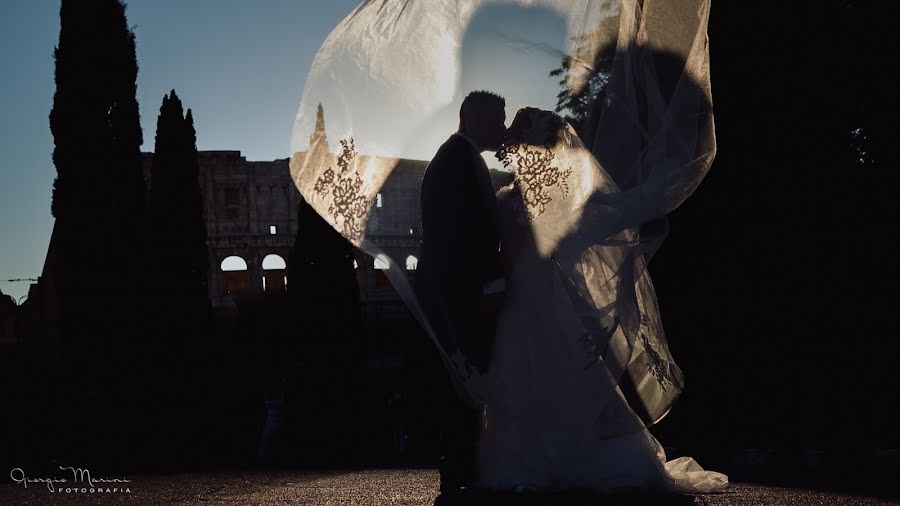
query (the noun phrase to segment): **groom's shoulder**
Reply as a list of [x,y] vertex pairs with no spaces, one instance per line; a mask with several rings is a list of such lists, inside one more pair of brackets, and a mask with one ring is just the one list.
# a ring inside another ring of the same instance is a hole
[[466,143],[467,141],[459,136],[454,134],[449,137],[439,148],[429,164],[429,168],[437,167],[460,160],[466,153],[467,148]]
[[452,156],[462,156],[467,155],[472,148],[467,140],[459,135],[453,134],[446,140],[438,150],[438,154],[442,154]]

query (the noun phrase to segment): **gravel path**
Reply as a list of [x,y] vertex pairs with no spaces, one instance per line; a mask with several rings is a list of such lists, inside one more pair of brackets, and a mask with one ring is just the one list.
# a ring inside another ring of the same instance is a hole
[[336,472],[272,471],[225,472],[150,476],[139,475],[127,477],[131,482],[117,484],[119,488],[126,486],[131,492],[114,491],[104,483],[102,492],[81,491],[82,482],[75,493],[58,487],[72,487],[73,483],[56,483],[57,492],[51,492],[46,483],[29,483],[27,488],[10,481],[0,486],[0,505],[92,504],[229,505],[256,505],[275,504],[365,506],[401,505],[536,505],[584,504],[599,505],[615,504],[634,505],[654,504],[671,505],[873,505],[900,504],[900,500],[842,494],[831,492],[736,483],[726,493],[714,495],[670,497],[591,497],[568,495],[508,494],[468,492],[438,497],[438,472],[431,469],[411,469],[407,470],[373,470]]

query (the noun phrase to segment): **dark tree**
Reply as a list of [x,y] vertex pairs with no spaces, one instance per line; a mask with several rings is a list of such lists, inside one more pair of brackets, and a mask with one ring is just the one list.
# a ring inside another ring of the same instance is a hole
[[[210,309],[208,290],[209,260],[206,242],[207,233],[202,210],[203,201],[199,181],[199,167],[192,113],[190,109],[184,114],[181,102],[174,90],[168,95],[164,96],[157,124],[156,140],[151,173],[149,249],[151,256],[148,267],[154,272],[152,293],[155,303],[161,312],[154,320],[165,321],[170,325],[177,322],[180,327],[189,322],[204,321]],[[182,334],[170,326],[162,329],[169,335]],[[198,336],[184,335],[178,338],[196,340]]]
[[[898,134],[895,122],[897,78],[884,67],[893,58],[888,23],[875,4],[837,1],[784,5],[775,12],[734,4],[713,6],[710,27],[713,90],[719,150],[708,179],[672,218],[672,232],[656,268],[662,308],[677,333],[698,344],[684,349],[685,360],[698,360],[694,384],[710,386],[693,398],[694,406],[729,398],[721,407],[736,421],[723,437],[751,444],[864,447],[897,445],[897,437],[881,413],[880,400],[899,385],[884,352],[863,358],[862,349],[884,350],[897,349],[884,329],[894,327],[889,316],[896,305],[896,247],[878,238],[897,221],[896,200],[897,178],[896,150],[887,146]],[[859,163],[860,140],[872,163]],[[792,413],[788,419],[775,421],[772,412]],[[695,301],[707,301],[698,305],[686,302],[688,292]],[[696,248],[712,241],[716,248]],[[868,140],[853,135],[859,128]],[[828,416],[816,416],[828,405]]]
[[[136,93],[137,68],[134,35],[127,27],[124,4],[117,0],[61,1],[59,45],[54,49],[56,90],[49,119],[55,145],[52,157],[57,170],[51,208],[55,221],[55,237],[64,365],[68,366],[66,386],[74,390],[64,397],[77,403],[80,385],[92,385],[92,396],[107,404],[125,384],[117,380],[128,370],[129,349],[141,327],[136,310],[142,283],[139,236],[142,226],[145,190],[140,161],[142,137]],[[118,424],[106,420],[91,424],[91,430],[114,432]],[[61,412],[77,413],[77,405]],[[94,407],[86,416],[98,416]],[[112,433],[106,440],[110,446],[114,437]]]
[[146,325],[151,336],[143,350],[145,368],[141,371],[147,396],[146,405],[156,408],[150,411],[154,426],[153,435],[160,439],[147,445],[155,461],[166,460],[165,465],[173,465],[174,456],[163,452],[174,450],[182,455],[179,460],[186,460],[183,455],[194,441],[190,441],[192,423],[199,417],[194,413],[201,390],[201,380],[210,376],[211,360],[201,354],[207,343],[211,311],[208,293],[209,260],[206,242],[207,233],[203,216],[196,137],[191,110],[184,113],[181,101],[173,89],[163,100],[158,118],[154,152],[152,161],[146,269],[151,275],[148,292]]
[[[897,222],[896,194],[898,186],[897,76],[886,69],[896,58],[889,17],[873,2],[836,0],[785,4],[771,10],[734,2],[713,2],[709,27],[713,97],[718,150],[712,169],[697,191],[669,217],[670,234],[650,265],[671,350],[686,374],[686,391],[673,412],[654,429],[672,445],[851,447],[894,447],[898,441],[882,404],[899,386],[891,364],[896,349],[891,316],[897,304],[897,247],[883,237]],[[601,102],[602,87],[585,86],[580,93],[562,89],[558,110],[567,113],[587,140],[583,119]],[[571,57],[553,74],[565,78],[579,60]],[[596,82],[602,83],[602,63],[592,65]]]

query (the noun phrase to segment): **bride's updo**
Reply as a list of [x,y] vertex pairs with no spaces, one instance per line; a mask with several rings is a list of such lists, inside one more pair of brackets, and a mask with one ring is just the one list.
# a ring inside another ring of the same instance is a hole
[[562,138],[562,134],[566,129],[566,121],[556,113],[531,107],[526,107],[519,110],[507,132],[506,144],[523,144],[551,148]]
[[511,125],[507,130],[507,135],[505,141],[495,155],[497,159],[507,165],[512,161],[513,155],[520,151],[520,148],[539,147],[550,150],[557,146],[560,142],[567,138],[566,133],[569,127],[566,121],[560,116],[554,112],[526,106],[518,111]]

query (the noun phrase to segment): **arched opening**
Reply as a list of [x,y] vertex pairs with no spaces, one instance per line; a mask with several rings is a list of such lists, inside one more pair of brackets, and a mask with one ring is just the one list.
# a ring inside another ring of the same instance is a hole
[[391,285],[385,273],[385,272],[389,267],[389,263],[386,257],[379,255],[374,258],[375,286],[379,288]]
[[287,288],[287,273],[285,260],[280,256],[276,254],[270,254],[265,256],[262,262],[263,275],[262,279],[263,285],[263,291],[285,291]]
[[406,259],[406,269],[409,270],[413,270],[413,271],[417,269],[418,260],[415,256],[411,255],[409,255]]
[[224,294],[238,294],[250,290],[250,281],[247,263],[244,259],[238,256],[229,256],[220,263],[222,287]]
[[366,265],[365,254],[359,251],[355,251],[353,257],[354,257],[353,264],[354,271],[357,281],[357,285],[361,287],[366,285],[366,280],[367,272]]

